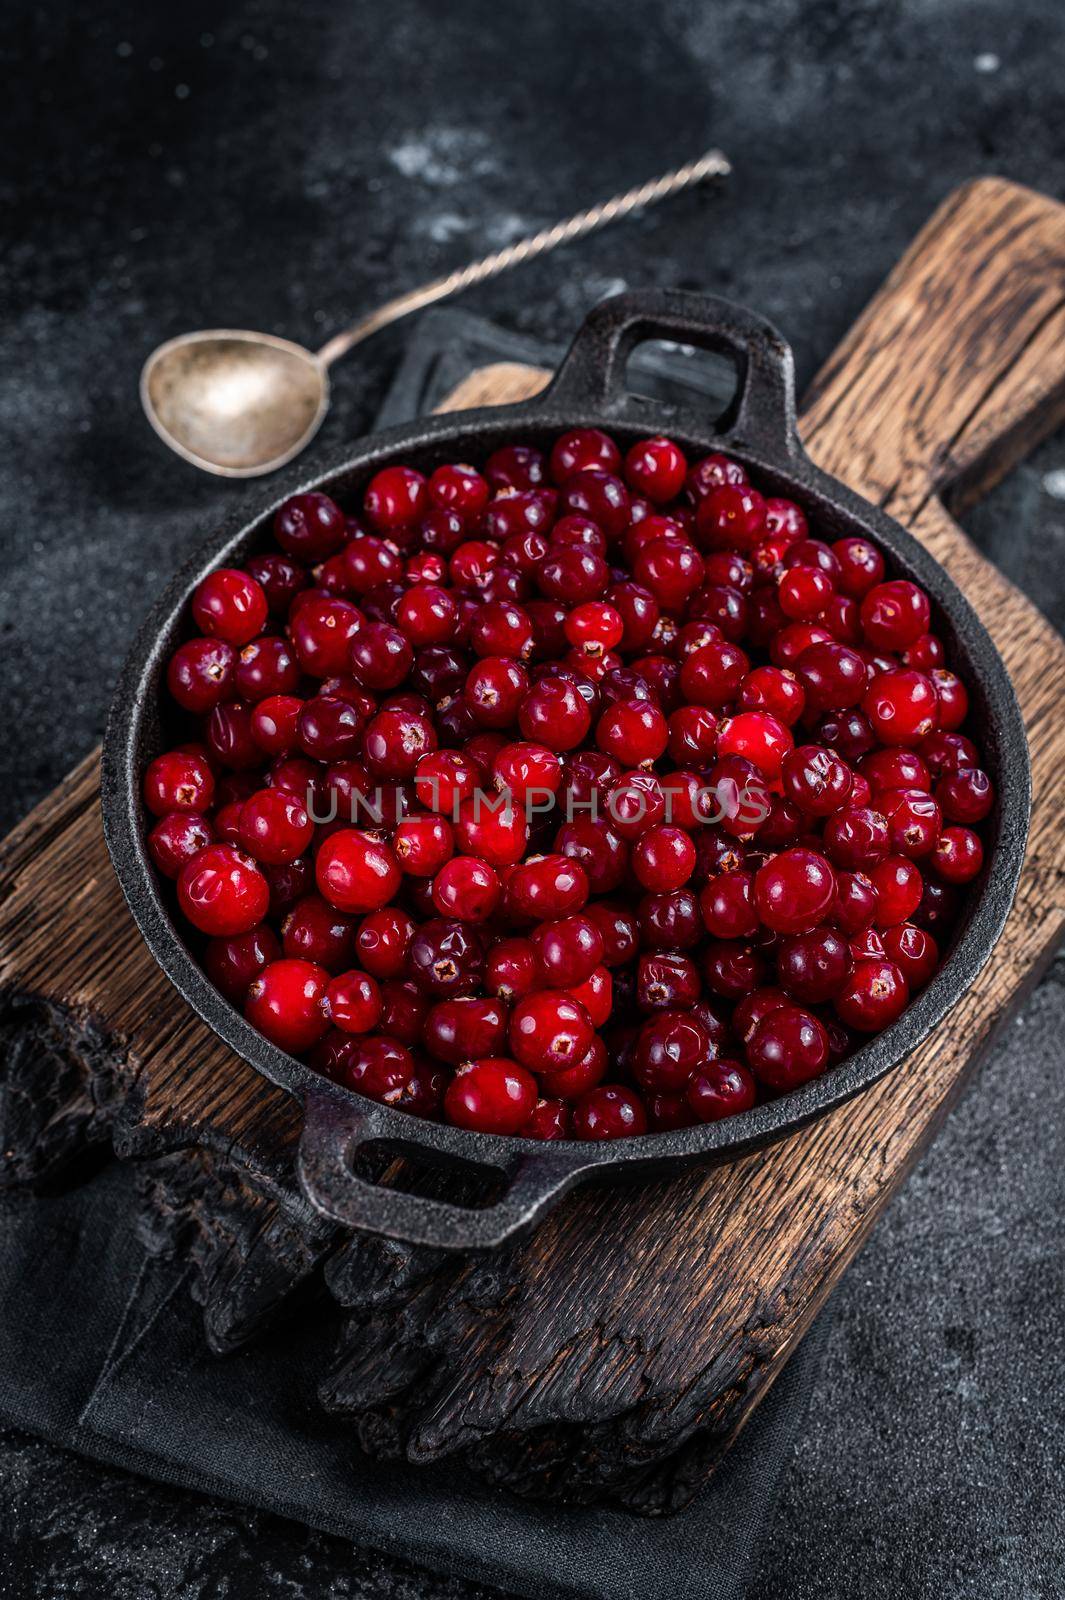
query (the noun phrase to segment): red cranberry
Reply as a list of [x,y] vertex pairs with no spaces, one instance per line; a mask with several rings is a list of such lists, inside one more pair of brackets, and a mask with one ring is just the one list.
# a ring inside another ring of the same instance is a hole
[[414,932],[409,945],[409,966],[411,975],[420,989],[429,994],[442,997],[472,994],[480,984],[484,970],[485,951],[480,938],[474,929],[456,919],[435,918],[422,923]]
[[839,540],[831,546],[840,568],[839,586],[845,594],[859,601],[876,585],[882,581],[885,569],[883,557],[877,548],[867,540],[860,537],[852,537]]
[[866,870],[885,858],[891,847],[891,835],[887,820],[878,809],[848,805],[827,820],[823,835],[823,842],[826,853],[833,866],[851,871]]
[[643,1025],[638,1038],[632,1071],[641,1087],[653,1093],[670,1093],[684,1088],[695,1071],[709,1060],[712,1054],[712,1044],[708,1032],[696,1017],[686,1012],[661,1011]]
[[994,801],[994,791],[989,777],[981,768],[966,767],[954,772],[948,772],[937,782],[934,793],[943,814],[950,822],[971,826],[985,819],[990,812]]
[[621,454],[616,444],[603,431],[593,428],[578,428],[563,434],[556,440],[550,455],[550,473],[556,483],[563,486],[575,473],[594,468],[614,473],[621,464]]
[[829,817],[847,804],[853,790],[853,774],[838,755],[820,745],[802,745],[784,757],[782,777],[785,793],[803,812],[812,817]]
[[167,672],[167,687],[172,697],[181,708],[197,715],[209,712],[233,691],[237,656],[232,646],[223,639],[209,638],[194,638],[179,646],[169,662]]
[[811,642],[798,656],[795,669],[804,689],[806,705],[812,712],[841,711],[856,705],[862,698],[866,685],[865,665],[860,655],[846,645],[833,640]]
[[751,550],[766,531],[766,502],[758,492],[746,485],[727,483],[711,490],[699,503],[696,515],[696,526],[701,540],[708,549]]
[[759,929],[759,920],[754,900],[753,876],[750,872],[731,871],[712,878],[702,890],[699,903],[705,927],[712,937],[719,940],[745,940],[753,937]]
[[494,452],[485,464],[484,475],[494,490],[523,490],[540,486],[546,482],[546,465],[543,453],[532,447],[524,445],[512,445],[502,447]]
[[777,969],[780,986],[796,999],[806,1004],[818,1004],[831,999],[849,974],[851,963],[850,951],[846,940],[831,928],[820,928],[807,933],[790,936],[782,940],[777,952]]
[[636,1093],[619,1085],[599,1085],[577,1102],[572,1114],[572,1131],[575,1138],[594,1141],[641,1135],[647,1131],[647,1114],[642,1101]]
[[912,994],[927,983],[939,966],[939,948],[931,934],[908,921],[884,930],[883,943],[886,957],[900,969]]
[[282,952],[274,932],[266,925],[262,924],[238,935],[211,939],[206,945],[203,956],[204,968],[211,981],[233,1005],[243,1007],[249,985],[267,965],[280,959]]
[[930,794],[920,789],[883,790],[877,797],[877,806],[889,824],[891,848],[895,854],[915,859],[928,855],[936,845],[941,830],[942,820],[939,806]]
[[525,739],[540,744],[553,751],[570,751],[583,742],[591,725],[591,714],[583,697],[572,684],[560,678],[545,677],[532,686],[521,701],[518,713],[519,726]]
[[509,1042],[515,1058],[532,1071],[558,1073],[574,1065],[586,1055],[594,1036],[591,1022],[584,1007],[569,995],[557,990],[546,990],[530,995],[518,1002],[511,1016],[509,1030]]
[[907,920],[919,904],[922,893],[922,880],[920,871],[912,861],[900,856],[890,856],[870,867],[868,875],[876,894],[877,906],[875,921],[878,927],[883,928]]
[[735,1060],[719,1059],[707,1063],[699,1068],[688,1083],[686,1094],[687,1104],[700,1122],[712,1122],[748,1110],[755,1104],[757,1096],[755,1079],[747,1067]]
[[249,1021],[272,1042],[290,1053],[297,1054],[307,1050],[321,1039],[328,1030],[329,1022],[323,1003],[329,980],[328,974],[321,968],[308,961],[283,959],[270,962],[251,982],[246,992],[245,1013]]
[[861,603],[861,624],[866,641],[874,648],[889,651],[899,651],[913,644],[917,638],[929,630],[930,608],[927,596],[915,585],[907,580],[891,580],[868,589]]
[[268,616],[266,596],[258,583],[246,573],[237,569],[220,568],[208,575],[198,586],[194,594],[191,607],[194,620],[203,634],[223,640],[232,646],[243,646],[261,633]]
[[174,811],[166,814],[157,821],[148,836],[147,844],[149,853],[158,870],[167,878],[175,879],[185,863],[215,840],[215,834],[208,822],[198,813]]
[[261,922],[268,910],[269,892],[266,880],[249,857],[228,844],[210,844],[184,863],[177,879],[178,900],[183,914],[201,932],[216,936],[229,936],[244,933]]
[[361,830],[345,829],[331,835],[319,851],[316,863],[316,880],[320,893],[341,911],[364,913],[386,905],[395,895],[401,880],[400,868],[387,845]]
[[330,595],[307,599],[291,622],[289,630],[296,655],[304,672],[311,676],[323,678],[348,672],[350,646],[362,623],[362,616],[357,607],[348,601]]
[[932,683],[923,673],[901,668],[877,674],[862,698],[862,707],[879,739],[889,745],[910,745],[935,730],[938,712],[936,694]]
[[248,799],[241,808],[239,828],[243,847],[259,861],[274,865],[281,865],[293,861],[309,847],[315,827],[304,806],[298,799],[276,788],[264,788]]
[[900,748],[874,750],[862,759],[859,772],[869,780],[874,797],[887,790],[931,790],[931,780],[928,768],[921,756],[912,750]]
[[768,927],[783,933],[804,932],[820,923],[829,912],[835,891],[835,878],[832,868],[823,856],[810,849],[795,847],[782,853],[760,868],[755,877],[755,900],[761,921]]
[[346,520],[338,505],[324,493],[308,492],[291,497],[279,508],[274,519],[274,536],[283,550],[300,561],[309,564],[326,559],[342,546],[346,537]]
[[299,898],[287,913],[281,925],[284,956],[294,959],[304,959],[324,968],[331,973],[338,973],[351,966],[353,961],[355,931],[353,919],[337,910],[317,894],[310,893]]
[[485,983],[489,991],[508,1004],[512,1004],[528,995],[539,984],[539,965],[535,951],[528,939],[512,938],[494,943],[486,960]]
[[205,753],[187,749],[171,751],[157,757],[149,764],[143,782],[143,794],[146,807],[157,817],[172,812],[201,813],[209,809],[215,794],[215,779]]
[[820,1075],[828,1064],[829,1040],[823,1024],[809,1012],[793,1005],[786,1005],[772,1010],[756,1027],[747,1045],[748,1062],[757,1079],[767,1087],[778,1092],[788,1091]]
[[729,940],[712,942],[707,948],[704,959],[703,972],[707,987],[715,994],[729,1000],[739,1000],[760,986],[765,976],[765,963],[759,952],[749,943]]
[[412,919],[404,912],[394,907],[386,907],[363,918],[358,927],[355,943],[358,960],[377,979],[391,979],[400,976],[406,968],[407,954],[414,931]]
[[962,884],[971,881],[979,872],[983,863],[983,848],[979,837],[971,830],[965,827],[949,826],[941,834],[931,856],[931,864],[936,873],[949,883]]
[[719,709],[735,699],[750,668],[749,661],[742,648],[725,640],[711,642],[695,652],[683,663],[680,673],[680,690],[686,702]]
[[369,1032],[377,1026],[382,1016],[382,1001],[380,989],[374,978],[365,972],[353,970],[333,978],[327,987],[324,1004],[328,1016],[332,1023],[346,1033],[361,1034]]
[[857,960],[849,977],[835,996],[835,1006],[842,1022],[859,1032],[878,1032],[896,1020],[908,1002],[909,994],[907,983],[902,971],[891,960]]

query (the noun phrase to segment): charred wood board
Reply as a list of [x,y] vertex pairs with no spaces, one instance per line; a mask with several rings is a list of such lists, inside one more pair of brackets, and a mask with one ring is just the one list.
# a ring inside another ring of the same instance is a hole
[[[732,1164],[635,1190],[584,1192],[563,1205],[531,1238],[490,1258],[458,1260],[336,1230],[312,1212],[293,1177],[300,1108],[228,1051],[183,1003],[148,954],[127,912],[103,846],[94,753],[6,839],[0,860],[0,1024],[5,1092],[0,1097],[0,1182],[53,1184],[98,1149],[144,1158],[144,1232],[154,1246],[190,1255],[211,1348],[233,1351],[278,1315],[305,1316],[308,1298],[328,1292],[343,1318],[335,1365],[321,1385],[322,1404],[348,1417],[363,1449],[425,1463],[457,1454],[486,1476],[526,1494],[583,1501],[607,1496],[648,1514],[681,1506],[736,1436],[956,1097],[995,1026],[1038,976],[1065,925],[1060,774],[1064,761],[1065,646],[1038,611],[980,556],[949,514],[986,489],[1065,416],[1065,207],[995,179],[961,189],[938,210],[812,386],[800,428],[815,460],[905,523],[947,567],[987,624],[1012,674],[1030,737],[1035,800],[1030,846],[1016,904],[992,961],[930,1041],[859,1099],[779,1145]],[[547,374],[508,362],[474,372],[448,401],[451,408],[519,399],[542,387]]]

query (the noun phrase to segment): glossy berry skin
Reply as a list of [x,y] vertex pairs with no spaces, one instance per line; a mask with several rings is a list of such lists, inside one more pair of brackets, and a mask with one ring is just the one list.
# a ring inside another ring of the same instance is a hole
[[174,811],[163,816],[154,824],[147,840],[148,851],[155,866],[167,878],[176,879],[185,863],[200,851],[215,841],[215,832],[205,818],[197,813]]
[[456,1126],[480,1133],[511,1135],[517,1133],[533,1114],[538,1096],[536,1082],[532,1075],[518,1063],[506,1057],[489,1057],[473,1063],[456,1074],[445,1092],[444,1107],[447,1120]]
[[969,828],[950,826],[942,831],[930,858],[932,868],[939,877],[952,884],[964,884],[976,877],[982,867],[984,852],[979,836]]
[[744,651],[737,645],[722,640],[710,643],[693,653],[682,665],[680,676],[680,691],[686,703],[707,706],[717,711],[735,699],[749,671],[750,663]]
[[878,928],[887,927],[909,919],[920,903],[923,890],[922,876],[916,864],[904,857],[891,855],[869,868],[868,876],[876,895],[876,924]]
[[939,806],[930,794],[920,789],[885,790],[877,797],[877,807],[888,823],[892,853],[916,860],[928,855],[935,847],[941,832],[942,818]]
[[550,453],[549,468],[551,477],[556,484],[565,485],[577,472],[598,469],[613,473],[621,466],[621,456],[618,447],[606,433],[594,428],[577,428],[562,434],[555,442]]
[[454,849],[453,831],[446,819],[434,815],[406,817],[397,824],[392,839],[392,851],[401,871],[407,875],[420,878],[434,878],[452,857]]
[[658,436],[639,441],[628,450],[624,462],[624,474],[630,488],[655,504],[665,504],[675,499],[683,487],[687,474],[687,463],[682,451],[669,439]]
[[939,966],[940,954],[936,941],[930,933],[908,921],[884,930],[883,943],[886,957],[900,969],[912,994],[927,984]]
[[148,810],[158,817],[173,812],[202,813],[208,810],[214,797],[215,779],[207,758],[198,750],[173,750],[157,757],[149,764],[143,782],[143,797]]
[[198,586],[192,600],[192,616],[201,633],[237,647],[245,645],[261,633],[269,615],[266,597],[260,585],[246,573],[237,569],[220,568],[208,575]]
[[862,630],[866,641],[877,650],[900,651],[915,643],[920,636],[928,632],[931,618],[928,599],[918,587],[907,580],[891,580],[870,588],[862,599],[860,613]]
[[847,805],[827,819],[822,837],[825,853],[834,867],[850,871],[865,871],[885,858],[891,851],[891,831],[886,817],[876,807]]
[[757,871],[755,878],[755,901],[761,921],[768,927],[780,933],[802,933],[822,922],[830,910],[835,890],[835,875],[827,860],[817,852],[803,847],[795,847],[781,853]]
[[742,1062],[722,1058],[708,1062],[694,1073],[686,1088],[686,1102],[699,1122],[712,1122],[749,1110],[757,1101],[757,1086],[753,1074]]
[[545,986],[570,990],[586,981],[602,961],[604,950],[602,935],[594,922],[579,912],[555,921],[539,924],[530,935],[530,941],[536,954],[541,978]]
[[819,640],[808,644],[797,655],[795,670],[804,691],[805,705],[812,711],[821,712],[845,710],[857,704],[862,698],[867,679],[865,664],[858,652],[835,640]]
[[261,922],[268,911],[269,890],[265,879],[249,856],[226,844],[211,844],[184,863],[177,878],[178,899],[182,913],[199,931],[214,936],[230,936],[246,932]]
[[323,1004],[330,976],[321,968],[307,961],[283,959],[269,963],[249,985],[245,1002],[245,1016],[255,1027],[280,1048],[294,1054],[307,1050],[323,1038],[329,1027],[329,1019]]
[[908,984],[898,966],[887,960],[861,960],[856,962],[850,976],[835,997],[835,1008],[842,1021],[849,1027],[859,1032],[878,1032],[896,1020],[909,1000]]
[[641,836],[633,850],[631,860],[632,870],[643,887],[654,893],[667,893],[680,888],[689,880],[696,864],[696,850],[691,838],[682,828],[667,825],[651,828]]
[[489,993],[496,996],[508,1004],[513,1004],[527,995],[539,985],[539,963],[534,949],[528,939],[512,938],[494,943],[485,962],[485,986]]
[[324,560],[340,548],[346,538],[346,520],[339,506],[323,493],[309,492],[291,497],[276,511],[274,523],[274,535],[281,548],[299,561],[308,564]]
[[318,889],[325,899],[342,911],[364,913],[384,906],[396,895],[401,879],[401,871],[388,845],[360,830],[345,829],[331,835],[318,853],[315,870]]
[[293,861],[309,847],[315,828],[304,805],[295,797],[275,788],[267,788],[259,791],[244,802],[240,812],[239,829],[243,848],[259,862],[274,865],[282,865]]
[[852,965],[849,945],[845,938],[831,928],[819,928],[806,933],[783,938],[776,952],[777,973],[780,986],[796,1000],[806,1005],[819,1004],[830,1000],[848,977]]
[[432,884],[432,902],[440,915],[471,923],[483,923],[493,916],[501,900],[502,888],[497,871],[486,862],[470,855],[458,855],[445,862],[438,870]]
[[994,791],[990,779],[983,770],[975,767],[967,767],[943,776],[935,786],[934,793],[944,817],[951,822],[971,826],[985,819],[990,812],[994,801]]
[[379,986],[373,976],[355,969],[332,978],[327,987],[324,1002],[326,1014],[333,1025],[350,1034],[364,1034],[375,1028],[380,1021],[382,1013],[382,998]]
[[661,1011],[644,1023],[637,1040],[632,1069],[638,1084],[649,1093],[670,1093],[684,1089],[696,1070],[704,1066],[713,1056],[713,1045],[708,1031],[693,1013],[679,1011]]
[[828,817],[842,809],[850,799],[853,788],[853,775],[844,761],[832,751],[820,745],[806,744],[785,755],[782,771],[783,792],[807,815],[813,817]]
[[241,934],[211,939],[205,947],[203,959],[205,971],[212,982],[233,1005],[243,1008],[249,985],[267,965],[280,959],[282,952],[275,934],[266,924],[261,924]]
[[313,677],[323,678],[348,673],[350,646],[362,623],[362,616],[356,606],[341,598],[324,595],[307,600],[290,620],[289,632],[297,658],[303,671]]
[[811,1013],[792,1004],[772,1009],[756,1027],[747,1045],[748,1063],[759,1082],[775,1092],[786,1092],[820,1075],[829,1062],[829,1041],[824,1025]]
[[497,999],[487,998],[460,997],[441,1001],[432,1006],[424,1020],[422,1035],[425,1046],[434,1057],[455,1067],[491,1055],[499,1055],[506,1047],[508,1008]]
[[574,1065],[582,1059],[591,1045],[594,1035],[590,1018],[582,1005],[564,992],[545,990],[528,996],[517,1004],[510,1018],[509,1041],[514,1057],[532,1072],[557,1073]]
[[559,678],[545,677],[531,687],[520,702],[518,720],[522,735],[528,741],[542,745],[555,752],[571,751],[584,740],[591,726],[591,714],[583,697],[571,683]]
[[234,647],[222,639],[198,637],[187,641],[178,647],[171,658],[167,670],[167,687],[171,696],[182,709],[198,715],[208,712],[230,693],[233,687],[237,657]]
[[933,684],[927,676],[912,669],[902,668],[878,674],[863,695],[861,706],[878,738],[885,744],[911,746],[935,730],[938,716],[938,702]]
[[414,931],[413,921],[407,913],[394,906],[371,913],[360,921],[355,938],[355,947],[357,958],[361,965],[379,980],[398,978],[405,970],[407,954]]
[[860,536],[840,539],[832,545],[832,550],[839,564],[838,586],[843,593],[852,598],[860,600],[883,579],[885,568],[883,557],[875,545]]
[[550,1141],[570,1138],[570,1108],[562,1099],[541,1098],[537,1102],[529,1119],[519,1131],[522,1137],[544,1141]]
[[715,939],[728,940],[745,940],[753,937],[759,929],[759,916],[755,905],[753,875],[747,871],[725,872],[712,878],[701,891],[699,902],[702,918],[708,933]]
[[384,1034],[353,1039],[339,1079],[346,1087],[384,1104],[401,1105],[409,1087],[416,1068],[409,1048],[396,1038]]
[[426,480],[422,474],[406,466],[385,467],[376,474],[369,484],[364,499],[364,510],[369,525],[378,532],[389,532],[415,522],[428,507],[428,492]]
[[435,918],[420,924],[411,936],[407,965],[411,978],[423,993],[438,998],[474,994],[484,975],[485,954],[483,942],[475,929],[453,918]]
[[622,1086],[607,1084],[594,1088],[577,1102],[572,1113],[572,1134],[577,1140],[600,1141],[641,1135],[647,1131],[647,1113],[642,1100],[636,1093]]
[[764,711],[740,712],[720,725],[717,742],[717,752],[720,756],[735,755],[749,761],[768,779],[774,780],[780,777],[783,765],[793,748],[793,737],[789,729],[770,713]]
[[300,897],[287,912],[281,923],[283,951],[285,957],[308,960],[332,973],[338,973],[354,964],[354,919],[339,911],[317,894],[309,893]]
[[664,752],[668,741],[668,725],[659,707],[645,701],[631,700],[615,704],[604,713],[596,727],[596,741],[600,749],[630,767],[657,760]]

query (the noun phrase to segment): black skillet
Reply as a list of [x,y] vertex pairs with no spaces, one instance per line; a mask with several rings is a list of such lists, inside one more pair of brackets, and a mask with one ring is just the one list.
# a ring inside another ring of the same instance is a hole
[[[1004,666],[975,612],[933,557],[888,516],[818,469],[806,456],[796,431],[791,350],[771,325],[729,302],[673,291],[621,295],[600,305],[586,319],[548,390],[526,403],[426,418],[363,440],[344,459],[308,481],[290,475],[269,499],[211,538],[169,586],[146,620],[121,673],[104,746],[103,799],[107,844],[131,910],[154,956],[182,995],[235,1052],[305,1105],[298,1172],[314,1206],[343,1224],[422,1244],[455,1249],[494,1247],[543,1216],[568,1191],[591,1178],[646,1179],[690,1165],[728,1160],[779,1139],[849,1099],[904,1061],[968,988],[991,954],[1014,896],[1025,848],[1030,806],[1030,771],[1023,721]],[[166,661],[178,641],[189,633],[186,602],[202,577],[215,566],[237,564],[267,539],[274,509],[295,491],[318,488],[351,505],[370,476],[391,460],[430,468],[444,459],[478,462],[506,441],[541,443],[579,424],[607,428],[623,446],[650,433],[669,432],[693,457],[723,448],[747,466],[762,490],[796,499],[824,539],[864,534],[882,546],[892,571],[921,583],[933,601],[936,628],[971,695],[972,715],[999,798],[986,829],[987,856],[944,965],[896,1023],[813,1083],[728,1120],[611,1143],[537,1142],[467,1132],[396,1111],[332,1084],[266,1040],[215,990],[189,952],[171,916],[170,899],[146,856],[140,779],[147,762],[168,744],[161,690]],[[626,392],[626,367],[634,346],[648,339],[672,339],[726,355],[737,370],[737,391],[725,414],[716,420]],[[430,1161],[484,1168],[503,1182],[502,1196],[487,1206],[466,1206],[375,1185],[352,1170],[355,1153],[370,1144]]]

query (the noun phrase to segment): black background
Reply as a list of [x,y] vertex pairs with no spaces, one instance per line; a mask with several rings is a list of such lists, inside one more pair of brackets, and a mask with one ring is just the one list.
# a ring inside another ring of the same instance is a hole
[[[88,4],[5,7],[0,190],[6,214],[0,272],[1,822],[12,823],[99,738],[112,681],[138,618],[169,572],[246,490],[198,475],[155,442],[138,410],[135,381],[145,353],[163,337],[205,325],[260,326],[312,344],[396,291],[720,144],[737,169],[721,194],[685,197],[468,296],[465,304],[507,326],[560,341],[595,300],[623,285],[683,285],[741,298],[776,321],[795,346],[800,382],[809,379],[937,202],[962,179],[990,170],[1059,195],[1065,192],[1065,129],[1061,86],[1065,17],[1046,1],[829,0],[489,3]],[[758,1596],[1050,1596],[1065,1587],[1060,1521],[1062,1482],[1062,967],[1039,989],[839,1291],[825,1369],[766,1544]],[[0,1521],[40,1594],[88,1596],[459,1595],[464,1586],[411,1573],[313,1533],[88,1465],[19,1435],[0,1439]],[[1065,439],[1046,444],[970,521],[973,534],[1062,625]],[[338,367],[323,449],[356,435],[374,413],[403,344],[395,329]]]

